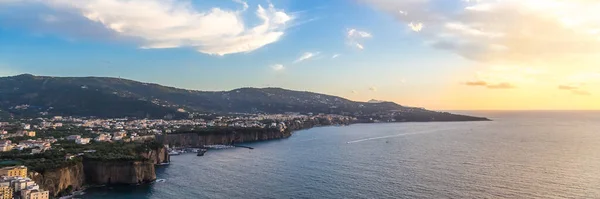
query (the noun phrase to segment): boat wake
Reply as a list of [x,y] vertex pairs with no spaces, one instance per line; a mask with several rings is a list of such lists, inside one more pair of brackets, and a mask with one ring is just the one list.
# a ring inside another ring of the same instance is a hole
[[409,133],[398,134],[394,135],[377,137],[368,138],[352,141],[347,142],[347,144],[351,144],[356,143],[367,141],[383,139],[398,137],[406,136],[411,135],[425,134],[437,132],[439,130],[434,130],[436,131],[425,131]]

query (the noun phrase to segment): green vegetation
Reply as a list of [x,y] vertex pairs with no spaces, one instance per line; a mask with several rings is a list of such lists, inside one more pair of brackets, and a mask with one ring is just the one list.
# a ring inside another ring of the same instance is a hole
[[277,131],[276,129],[266,128],[262,128],[254,127],[250,128],[236,127],[207,127],[209,128],[205,128],[187,131],[178,131],[170,134],[180,134],[195,133],[199,135],[213,135],[234,133],[241,133],[260,132]]
[[93,138],[97,136],[97,135],[89,131],[87,131],[83,128],[65,127],[61,128],[60,128],[42,131],[36,133],[36,138],[46,138],[50,137],[59,138],[65,138],[71,135],[81,135],[82,138]]
[[64,157],[68,154],[63,151],[51,150],[43,153],[31,155],[31,154],[24,151],[16,151],[12,151],[0,153],[1,161],[16,161],[26,166],[30,169],[41,173],[42,172],[53,169],[74,165],[82,160],[80,158],[66,159]]
[[[7,152],[0,152],[0,162],[5,161],[19,162],[21,164],[26,166],[30,169],[41,173],[45,171],[63,167],[75,165],[85,159],[104,161],[139,161],[148,160],[141,155],[141,154],[150,150],[156,150],[163,146],[157,142],[137,143],[129,143],[119,142],[115,143],[99,142],[91,143],[87,145],[80,145],[76,144],[71,141],[62,141],[55,143],[52,150],[50,150],[43,153],[30,155],[30,151],[19,151],[15,150]],[[70,159],[67,158],[68,155],[77,155],[83,153],[83,156],[77,156]],[[95,152],[85,153],[83,152],[87,150],[95,150]]]

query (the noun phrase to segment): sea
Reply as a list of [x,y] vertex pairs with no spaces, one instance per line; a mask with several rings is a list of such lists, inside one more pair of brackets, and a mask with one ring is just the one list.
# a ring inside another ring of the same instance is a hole
[[157,177],[164,180],[147,185],[114,187],[89,188],[81,198],[135,199],[140,198],[164,199],[203,198],[376,198],[600,198],[600,111],[484,111],[461,113],[488,117],[494,121],[479,122],[388,123],[322,127],[299,131],[287,139],[249,143],[254,150],[240,148],[210,151],[203,158],[190,153],[171,157],[171,165],[157,168]]

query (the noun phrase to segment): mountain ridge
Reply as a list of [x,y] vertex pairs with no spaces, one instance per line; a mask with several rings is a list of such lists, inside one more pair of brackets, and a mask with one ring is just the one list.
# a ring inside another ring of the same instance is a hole
[[[446,114],[423,109],[403,106],[392,102],[371,103],[354,101],[340,97],[307,91],[297,91],[275,87],[259,88],[247,87],[239,88],[228,91],[204,91],[184,89],[152,83],[146,83],[128,79],[109,77],[65,77],[37,76],[29,74],[16,75],[18,76],[0,77],[0,110],[4,110],[14,115],[30,116],[35,115],[66,115],[81,116],[116,117],[161,118],[166,116],[177,117],[187,117],[189,113],[284,113],[288,112],[337,114],[353,116],[375,116],[395,112],[407,114],[435,115]],[[459,120],[484,120],[484,118],[454,115]]]

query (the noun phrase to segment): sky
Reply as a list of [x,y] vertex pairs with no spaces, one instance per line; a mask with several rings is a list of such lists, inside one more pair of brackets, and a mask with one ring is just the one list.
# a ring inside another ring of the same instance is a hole
[[277,87],[335,95],[358,101],[379,100],[392,101],[404,105],[440,110],[583,110],[600,109],[600,12],[600,1],[592,0],[328,0],[324,1],[300,0],[0,0],[0,77],[25,73],[49,76],[109,76],[196,90],[230,90],[242,87]]

